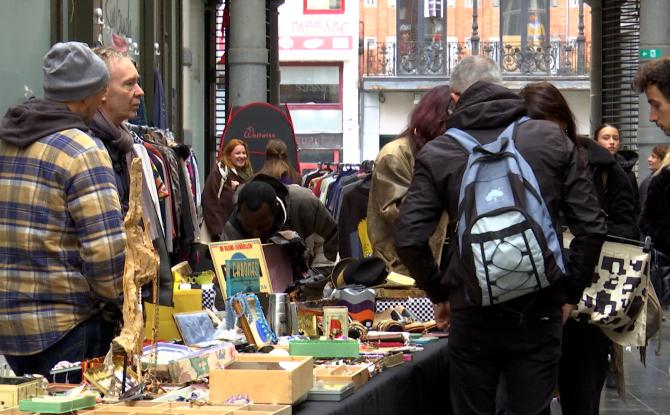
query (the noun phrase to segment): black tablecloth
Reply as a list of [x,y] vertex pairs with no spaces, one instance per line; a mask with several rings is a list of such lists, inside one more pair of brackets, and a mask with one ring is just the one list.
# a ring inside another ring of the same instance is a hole
[[412,361],[403,364],[386,370],[375,376],[350,396],[339,402],[307,401],[295,406],[293,410],[293,415],[372,415],[377,414],[390,415],[447,414],[451,413],[448,382],[448,364],[447,339],[427,345],[423,351],[414,353]]

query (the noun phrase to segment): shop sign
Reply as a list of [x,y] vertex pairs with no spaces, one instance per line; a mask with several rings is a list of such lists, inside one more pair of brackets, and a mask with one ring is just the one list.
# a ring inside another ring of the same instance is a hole
[[641,59],[653,59],[660,58],[662,55],[661,49],[655,49],[643,48],[639,50],[639,55]]
[[249,157],[254,171],[260,170],[265,161],[265,149],[268,142],[272,139],[279,139],[285,142],[288,152],[288,161],[294,168],[298,169],[299,161],[297,151],[296,139],[288,110],[284,111],[278,107],[267,103],[255,102],[233,110],[233,114],[223,133],[219,153],[220,154],[228,141],[232,139],[241,139],[247,143],[249,150]]
[[343,135],[340,133],[314,133],[312,134],[296,134],[298,145],[301,150],[306,149],[342,149],[342,141]]

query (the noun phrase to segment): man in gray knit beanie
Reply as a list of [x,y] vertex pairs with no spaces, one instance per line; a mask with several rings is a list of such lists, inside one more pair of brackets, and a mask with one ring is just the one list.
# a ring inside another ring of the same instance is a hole
[[[0,350],[16,375],[39,373],[51,380],[50,369],[60,361],[75,362],[106,355],[115,334],[115,322],[109,321],[101,311],[103,304],[120,308],[125,257],[125,237],[121,208],[110,158],[99,140],[90,136],[88,122],[93,118],[107,90],[109,75],[105,63],[81,42],[56,43],[43,58],[44,99],[32,99],[9,109],[0,124],[0,176],[4,180],[0,200],[0,260]],[[81,374],[69,374],[69,382],[80,383]],[[66,377],[57,377],[56,382],[63,382]]]
[[67,102],[80,100],[94,95],[106,87],[109,80],[109,75],[106,64],[84,43],[76,42],[68,42],[66,43],[56,43],[45,56],[43,64],[44,80],[43,86],[45,99],[58,102]]

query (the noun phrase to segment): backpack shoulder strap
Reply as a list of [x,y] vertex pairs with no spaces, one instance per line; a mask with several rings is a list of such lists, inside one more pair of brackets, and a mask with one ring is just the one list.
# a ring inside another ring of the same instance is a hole
[[481,145],[481,144],[478,140],[468,133],[460,129],[456,128],[449,128],[444,134],[452,138],[462,147],[470,154],[472,153],[474,148]]
[[458,128],[449,128],[445,133],[445,135],[452,137],[470,154],[472,153],[475,148],[480,146],[489,150],[496,152],[500,150],[500,144],[493,144],[496,143],[500,143],[502,137],[507,137],[513,140],[516,133],[516,127],[520,124],[530,119],[528,116],[524,116],[508,125],[498,136],[493,142],[483,146],[477,139],[468,133]]

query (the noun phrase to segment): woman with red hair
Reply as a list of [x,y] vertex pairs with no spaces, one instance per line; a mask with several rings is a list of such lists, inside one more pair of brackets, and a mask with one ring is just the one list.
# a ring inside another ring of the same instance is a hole
[[234,193],[238,186],[250,180],[253,175],[253,171],[249,160],[247,143],[238,139],[232,139],[226,144],[220,158],[206,180],[202,195],[203,217],[213,241],[217,241],[234,207],[233,198]]
[[[450,86],[437,86],[424,95],[412,112],[407,127],[397,138],[383,147],[377,156],[371,182],[367,213],[368,233],[373,250],[373,255],[378,256],[386,262],[387,270],[409,275],[407,267],[401,263],[395,250],[392,227],[399,213],[400,206],[405,197],[412,179],[415,156],[427,142],[445,133],[447,117],[451,102]],[[441,252],[445,237],[448,219],[445,214],[431,238],[430,244],[436,263],[440,263]]]

